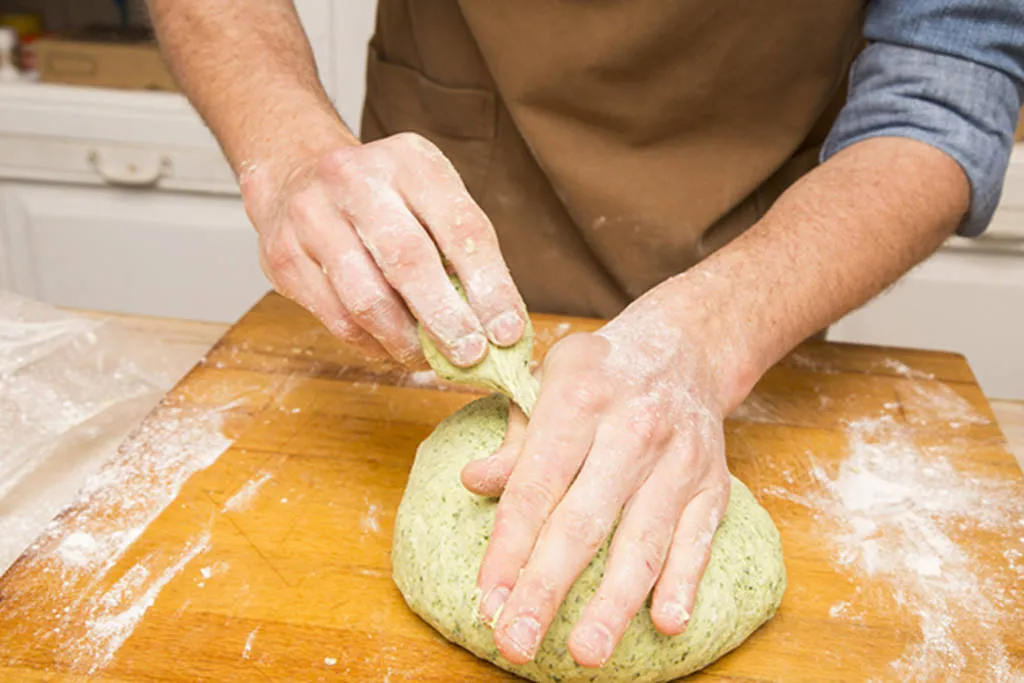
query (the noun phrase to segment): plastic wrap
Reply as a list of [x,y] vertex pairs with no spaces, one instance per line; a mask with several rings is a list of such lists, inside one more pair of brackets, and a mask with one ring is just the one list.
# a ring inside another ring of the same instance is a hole
[[84,481],[115,453],[119,444],[196,360],[193,349],[188,355],[110,319],[98,320],[73,314],[6,292],[0,292],[0,574],[6,569],[42,531],[48,522],[75,498]]

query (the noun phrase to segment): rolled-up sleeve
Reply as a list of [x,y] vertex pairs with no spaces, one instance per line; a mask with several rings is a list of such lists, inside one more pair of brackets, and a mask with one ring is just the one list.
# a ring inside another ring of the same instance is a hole
[[821,152],[823,161],[851,144],[874,137],[904,137],[930,144],[951,156],[963,169],[971,185],[971,206],[958,232],[968,237],[980,234],[987,226],[998,204],[1024,94],[1024,1],[908,0],[875,0],[869,4],[864,32],[869,45],[856,59],[851,70],[849,96]]

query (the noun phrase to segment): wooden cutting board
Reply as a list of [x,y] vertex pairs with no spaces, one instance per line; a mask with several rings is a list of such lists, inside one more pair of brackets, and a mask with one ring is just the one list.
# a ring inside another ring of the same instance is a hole
[[[439,421],[475,396],[461,388],[441,386],[427,373],[410,374],[391,366],[368,366],[341,348],[308,315],[271,294],[243,318],[125,444],[113,462],[0,581],[0,679],[12,681],[150,681],[492,681],[512,678],[441,639],[407,609],[390,578],[389,549],[393,518],[416,446]],[[770,372],[726,426],[730,467],[767,507],[782,532],[790,581],[779,615],[697,679],[734,681],[995,679],[1024,671],[1024,488],[1019,470],[964,359],[950,354],[825,344],[803,346]],[[595,328],[598,322],[537,317],[539,356],[561,335]]]

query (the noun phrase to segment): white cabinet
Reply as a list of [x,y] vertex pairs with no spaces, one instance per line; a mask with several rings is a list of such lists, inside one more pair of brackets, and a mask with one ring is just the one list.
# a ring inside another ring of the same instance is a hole
[[269,288],[258,264],[255,235],[238,200],[232,197],[108,188],[76,187],[56,184],[10,182],[0,184],[0,234],[3,286],[26,295],[58,305],[152,315],[220,321],[235,320]]
[[1024,399],[1024,253],[986,252],[948,247],[938,252],[889,291],[836,324],[828,335],[830,340],[952,351],[965,355],[986,394],[992,397]]
[[[168,93],[134,92],[35,84],[0,86],[0,286],[58,305],[144,314],[232,322],[270,287],[258,267],[255,235],[245,215],[234,178],[213,137],[183,96]],[[363,99],[366,52],[375,12],[375,2],[295,1],[311,44],[323,83],[345,121],[357,128]]]

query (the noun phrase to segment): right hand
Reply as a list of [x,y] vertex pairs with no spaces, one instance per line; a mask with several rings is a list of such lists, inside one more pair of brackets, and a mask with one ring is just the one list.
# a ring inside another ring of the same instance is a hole
[[[488,339],[501,347],[516,343],[525,331],[525,306],[503,260],[493,226],[469,194],[454,167],[435,145],[418,135],[406,132],[363,145],[347,137],[326,149],[274,171],[252,163],[239,176],[246,209],[259,235],[261,267],[277,291],[314,313],[335,336],[372,356],[388,355],[411,367],[425,363],[415,327],[418,320],[451,362],[465,368],[485,357]],[[463,283],[469,303],[461,298],[447,277],[442,253]]]

